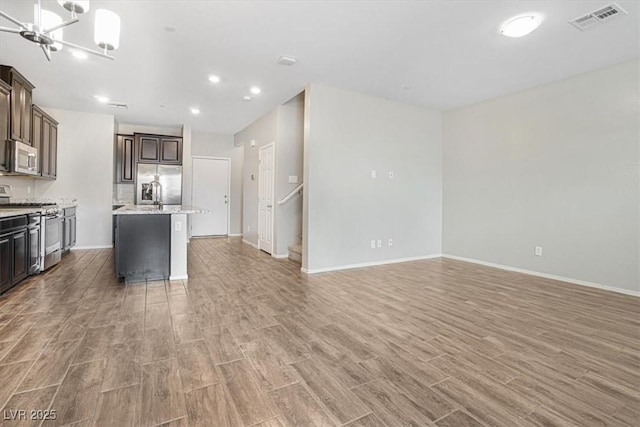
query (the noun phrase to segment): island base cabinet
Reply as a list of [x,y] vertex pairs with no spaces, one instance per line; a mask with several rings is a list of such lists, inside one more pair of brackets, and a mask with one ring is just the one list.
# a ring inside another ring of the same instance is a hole
[[171,215],[159,214],[152,215],[116,215],[115,243],[116,259],[116,273],[118,277],[125,278],[127,282],[138,282],[148,280],[168,279],[170,275],[171,237]]

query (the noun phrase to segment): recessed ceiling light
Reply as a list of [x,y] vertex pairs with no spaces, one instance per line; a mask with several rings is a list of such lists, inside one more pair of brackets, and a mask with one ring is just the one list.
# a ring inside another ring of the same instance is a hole
[[251,93],[255,95],[257,95],[261,93],[261,89],[259,87],[255,86],[254,86],[250,88]]
[[200,114],[200,110],[198,108],[194,107],[190,108],[191,113],[195,115]]
[[87,59],[88,55],[84,52],[79,50],[71,50],[72,54],[75,58],[80,59],[82,60]]
[[538,14],[527,14],[510,19],[501,26],[500,33],[506,36],[515,38],[524,36],[532,32],[542,23],[542,17]]
[[99,102],[105,104],[109,102],[109,98],[101,95],[94,95],[95,99]]
[[243,100],[248,101],[249,101],[253,98],[250,97],[252,96],[247,95],[243,96]]
[[215,75],[210,75],[208,79],[209,79],[210,82],[215,83],[219,83],[221,79],[220,78],[219,76]]

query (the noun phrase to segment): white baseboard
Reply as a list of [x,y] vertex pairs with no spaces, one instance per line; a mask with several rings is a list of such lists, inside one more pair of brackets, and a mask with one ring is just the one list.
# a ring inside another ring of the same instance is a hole
[[228,237],[239,237],[244,235],[242,233],[238,233],[236,234],[228,234]]
[[113,248],[113,245],[98,245],[96,246],[75,246],[71,248],[72,251],[81,250],[101,249],[108,249]]
[[288,258],[289,255],[287,254],[271,254],[272,257],[277,259],[281,259]]
[[481,265],[500,269],[508,271],[516,272],[570,283],[588,287],[596,288],[633,296],[640,297],[640,291],[636,291],[605,285],[595,283],[576,279],[544,273],[493,263],[480,260],[462,257],[453,255],[443,254],[442,257]]
[[422,260],[428,259],[439,258],[443,256],[440,254],[433,254],[431,255],[427,255],[414,257],[402,258],[361,263],[344,265],[332,267],[328,267],[317,269],[313,269],[309,270],[301,267],[301,271],[306,274],[310,274],[327,272],[358,268],[390,264],[399,263]]
[[186,280],[188,279],[188,275],[186,274],[184,275],[179,275],[173,276],[173,275],[169,277],[169,280]]
[[242,239],[242,242],[251,246],[257,249],[258,249],[258,245],[248,241],[244,239]]

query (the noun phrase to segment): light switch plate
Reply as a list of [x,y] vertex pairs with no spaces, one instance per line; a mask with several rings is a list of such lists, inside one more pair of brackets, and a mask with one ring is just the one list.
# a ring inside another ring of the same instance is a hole
[[374,178],[374,180],[377,176],[377,174],[376,170],[371,170],[371,178]]
[[176,222],[175,223],[175,231],[178,232],[182,231],[182,222],[180,221]]
[[391,179],[395,178],[394,177],[394,172],[390,171],[388,174],[388,178]]

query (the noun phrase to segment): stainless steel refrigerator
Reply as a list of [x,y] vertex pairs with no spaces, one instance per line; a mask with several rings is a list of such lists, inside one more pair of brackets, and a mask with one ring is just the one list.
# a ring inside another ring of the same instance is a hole
[[137,167],[136,186],[136,204],[142,205],[154,203],[153,194],[156,191],[149,191],[149,185],[155,180],[159,181],[162,188],[161,195],[162,205],[180,205],[182,202],[182,166],[145,164],[140,163]]

